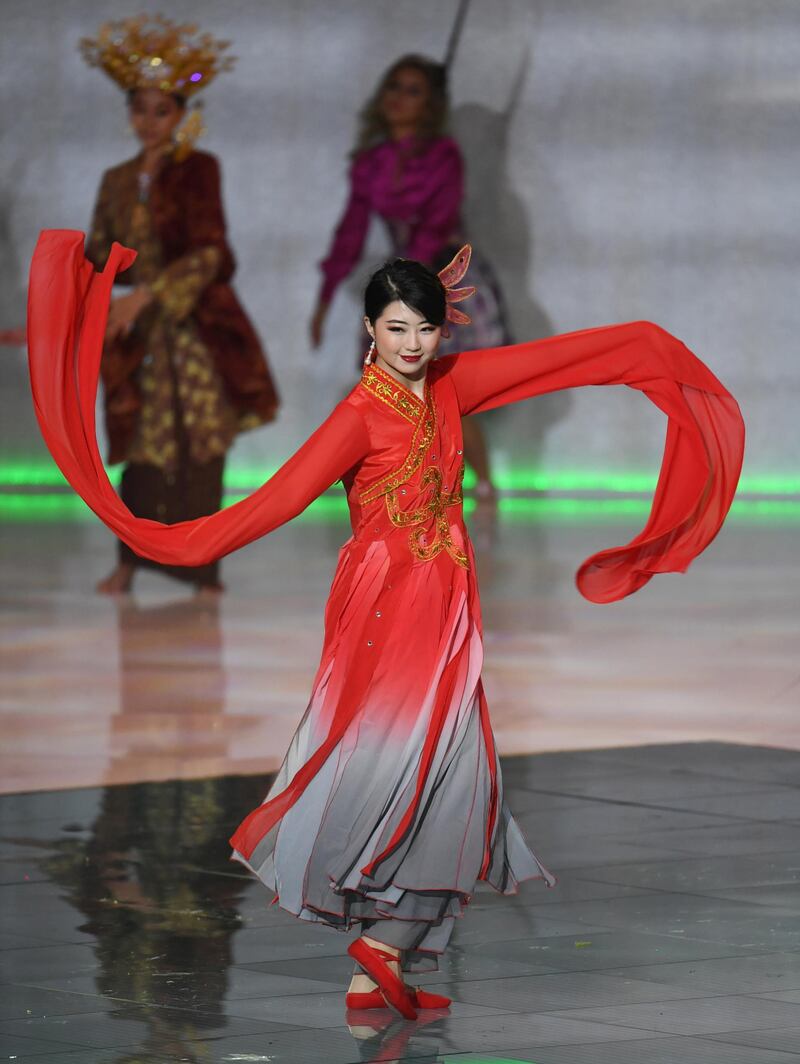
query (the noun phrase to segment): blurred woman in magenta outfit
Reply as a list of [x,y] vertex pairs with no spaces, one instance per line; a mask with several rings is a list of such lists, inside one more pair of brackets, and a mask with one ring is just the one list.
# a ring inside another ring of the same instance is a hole
[[[364,109],[350,173],[350,196],[322,266],[323,279],[311,325],[311,341],[316,348],[322,340],[327,312],[338,287],[359,263],[372,216],[377,215],[386,223],[394,254],[425,263],[438,271],[465,241],[461,212],[464,195],[464,164],[457,142],[444,134],[448,109],[445,67],[422,56],[406,55],[397,60],[383,75],[377,90]],[[474,249],[469,279],[479,292],[470,309],[473,323],[442,342],[441,354],[511,343],[502,299],[493,271]],[[487,498],[494,494],[486,445],[479,423],[473,419],[463,425],[466,456],[477,477],[476,493]]]

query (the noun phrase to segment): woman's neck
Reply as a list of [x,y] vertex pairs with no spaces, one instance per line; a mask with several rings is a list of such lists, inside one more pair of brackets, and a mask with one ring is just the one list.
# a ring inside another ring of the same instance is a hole
[[391,126],[389,130],[389,139],[396,142],[415,136],[419,133],[419,127],[414,124],[401,124]]
[[158,171],[166,157],[169,155],[173,148],[172,142],[168,142],[154,148],[148,149],[143,149],[141,156],[140,171],[152,176]]
[[394,368],[379,355],[376,360],[376,364],[380,369],[414,394],[419,398],[424,400],[425,396],[425,388],[428,366],[427,362],[420,372],[420,376],[416,378],[409,377]]

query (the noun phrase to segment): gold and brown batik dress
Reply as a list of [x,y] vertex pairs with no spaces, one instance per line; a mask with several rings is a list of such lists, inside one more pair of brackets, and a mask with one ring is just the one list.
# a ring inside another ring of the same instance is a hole
[[[155,297],[128,338],[106,348],[103,359],[106,417],[111,462],[125,461],[120,493],[133,514],[171,524],[213,513],[221,506],[224,458],[237,433],[273,418],[278,401],[258,339],[227,282],[233,270],[233,260],[226,242],[216,159],[196,151],[183,161],[168,157],[150,185],[140,174],[139,157],[105,173],[100,189],[87,248],[88,258],[102,267],[114,240],[137,250],[137,259],[119,280],[129,285],[148,285]],[[198,568],[158,566],[120,542],[120,559],[136,564],[160,567],[171,575],[203,585],[218,583],[217,562]]]

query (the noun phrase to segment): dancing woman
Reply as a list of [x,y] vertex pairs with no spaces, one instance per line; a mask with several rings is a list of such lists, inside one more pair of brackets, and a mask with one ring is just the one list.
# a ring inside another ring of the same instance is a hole
[[[111,302],[102,368],[110,464],[124,462],[120,494],[133,514],[172,523],[212,513],[221,506],[225,456],[238,433],[273,419],[279,402],[259,340],[229,284],[235,265],[227,240],[220,188],[220,168],[215,156],[193,149],[198,113],[186,114],[186,101],[232,63],[221,55],[226,43],[195,35],[191,27],[176,26],[166,19],[142,17],[104,26],[96,38],[81,41],[82,53],[91,66],[99,66],[126,92],[129,121],[142,149],[135,157],[107,171],[101,181],[87,246],[87,258],[100,269],[115,240],[137,250],[137,261],[119,281],[133,290]],[[129,591],[137,567],[155,565],[119,540],[117,568],[97,586],[101,593]],[[212,593],[221,589],[218,561],[197,567],[157,566],[162,572]]]
[[[329,307],[340,284],[352,273],[361,257],[371,217],[378,216],[385,224],[395,254],[439,269],[465,241],[462,208],[464,196],[464,163],[458,143],[445,133],[449,108],[446,66],[418,55],[406,55],[394,62],[382,76],[376,90],[364,108],[350,172],[350,191],[346,207],[337,225],[328,253],[321,265],[323,280],[310,326],[313,346],[321,342]],[[470,280],[477,285],[477,296],[470,315],[471,321],[458,337],[443,340],[439,354],[509,344],[510,338],[501,292],[489,263],[479,254],[472,255]],[[486,442],[477,419],[464,424],[465,456],[477,476],[476,496],[490,499],[494,494]]]
[[33,393],[42,434],[65,476],[107,525],[139,552],[166,564],[206,564],[288,522],[339,479],[348,495],[353,534],[341,550],[326,610],[324,646],[309,705],[267,799],[244,819],[232,838],[234,855],[274,891],[282,906],[299,918],[362,934],[348,949],[361,967],[346,1001],[361,1008],[389,1003],[405,1017],[447,1001],[409,988],[400,972],[433,969],[479,880],[510,894],[527,878],[554,879],[526,843],[503,798],[502,778],[481,680],[482,631],[473,555],[462,516],[462,417],[557,389],[582,385],[625,384],[646,394],[669,418],[665,450],[651,515],[644,530],[627,545],[598,552],[578,569],[578,588],[593,602],[615,601],[642,587],[656,573],[685,569],[717,534],[733,498],[743,453],[743,425],[736,402],[717,379],[679,340],[647,321],[609,326],[507,347],[436,357],[443,323],[466,317],[454,304],[470,293],[456,287],[468,265],[468,247],[439,277],[415,261],[393,260],[375,273],[365,292],[365,322],[374,342],[360,382],[290,460],[252,496],[212,516],[171,526],[134,517],[109,484],[95,445],[94,400],[109,293],[116,273],[130,266],[134,253],[115,244],[104,273],[96,275],[82,255],[82,233],[47,230],[40,238],[30,272],[29,343]]

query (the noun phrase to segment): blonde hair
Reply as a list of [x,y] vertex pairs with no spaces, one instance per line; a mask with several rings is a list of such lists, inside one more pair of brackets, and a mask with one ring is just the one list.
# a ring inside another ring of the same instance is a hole
[[388,138],[389,128],[382,114],[382,100],[389,83],[401,69],[416,69],[426,77],[429,90],[426,113],[423,117],[418,134],[421,140],[429,140],[441,135],[445,131],[449,105],[446,81],[446,70],[442,64],[417,54],[408,54],[399,58],[384,72],[374,93],[367,102],[360,114],[358,134],[352,156],[356,156]]

